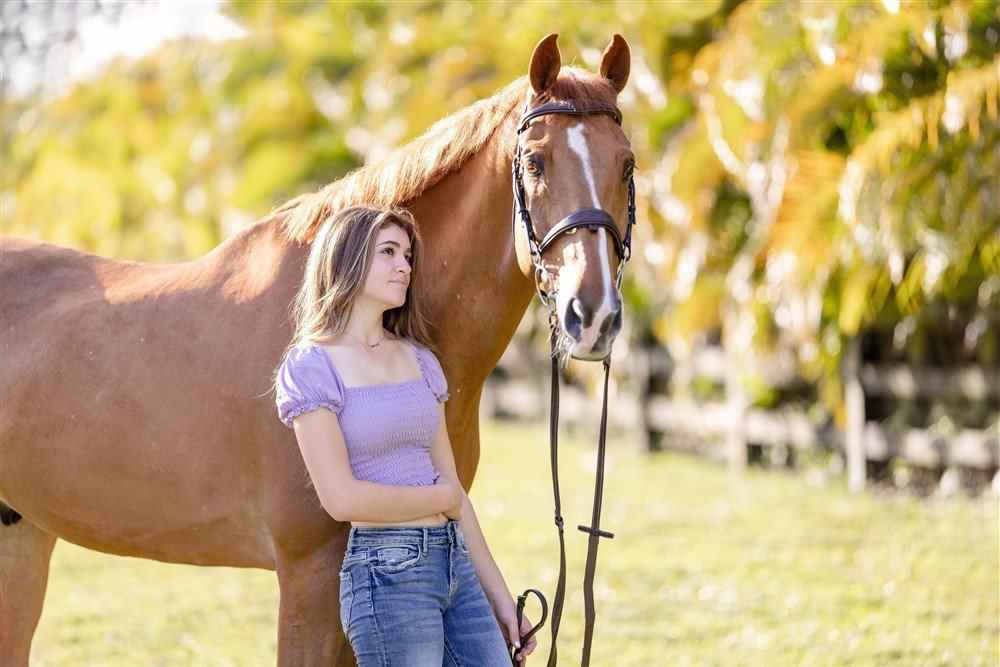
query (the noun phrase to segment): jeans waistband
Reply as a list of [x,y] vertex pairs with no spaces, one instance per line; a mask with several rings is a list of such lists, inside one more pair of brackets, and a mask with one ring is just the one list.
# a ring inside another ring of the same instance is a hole
[[407,544],[420,545],[425,547],[430,544],[456,544],[465,540],[458,522],[450,520],[445,524],[424,527],[414,526],[362,527],[352,527],[349,534],[348,549],[353,547],[378,546],[390,544]]

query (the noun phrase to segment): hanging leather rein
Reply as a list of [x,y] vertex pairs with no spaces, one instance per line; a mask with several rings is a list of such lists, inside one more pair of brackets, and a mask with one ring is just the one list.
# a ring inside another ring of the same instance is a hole
[[[611,215],[599,208],[582,208],[561,219],[538,242],[527,206],[521,171],[522,146],[520,140],[512,164],[514,203],[513,226],[519,217],[525,227],[535,275],[536,290],[549,311],[551,358],[550,452],[553,487],[555,524],[558,529],[560,548],[560,567],[553,607],[551,630],[552,638],[547,667],[557,667],[557,639],[565,596],[566,574],[566,558],[564,529],[559,488],[558,466],[559,375],[556,351],[558,324],[553,293],[547,288],[553,282],[546,280],[548,273],[541,256],[559,236],[573,229],[586,228],[593,232],[604,228],[613,240],[619,261],[616,277],[616,286],[619,290],[624,267],[631,255],[631,234],[635,221],[634,181],[630,175],[628,183],[628,218],[624,239]],[[589,666],[595,616],[593,585],[600,537],[614,538],[613,533],[599,529],[603,491],[610,354],[603,362],[605,374],[592,520],[590,526],[580,525],[578,529],[590,535],[583,585],[585,602],[585,633],[581,666]],[[519,122],[517,131],[519,136],[526,130],[532,120],[545,115],[560,114],[578,116],[600,114],[611,116],[619,126],[623,115],[614,105],[591,101],[584,103],[574,100],[545,103],[526,111]],[[518,598],[517,613],[519,627],[529,592],[538,597],[542,607],[541,620],[521,640],[521,646],[542,627],[548,614],[546,600],[538,590],[529,589]],[[518,664],[513,657],[518,651],[512,648],[511,655],[514,665]]]

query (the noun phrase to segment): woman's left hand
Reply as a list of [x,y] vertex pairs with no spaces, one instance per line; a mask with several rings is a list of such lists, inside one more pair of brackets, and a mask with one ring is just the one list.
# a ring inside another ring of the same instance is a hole
[[517,619],[516,605],[508,593],[500,604],[494,608],[495,614],[509,645],[520,646],[515,656],[520,665],[525,665],[527,656],[531,654],[535,648],[537,641],[535,636],[530,637],[522,647],[520,643],[520,638],[532,630],[532,622],[523,614],[519,627]]

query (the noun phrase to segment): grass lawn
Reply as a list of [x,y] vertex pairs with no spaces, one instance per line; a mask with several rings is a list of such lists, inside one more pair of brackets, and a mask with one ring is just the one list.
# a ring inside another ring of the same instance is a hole
[[[810,483],[811,475],[755,470],[739,477],[714,464],[680,455],[645,456],[627,438],[611,437],[602,526],[616,533],[615,540],[602,540],[596,580],[597,614],[593,665],[997,665],[1000,660],[1000,516],[997,498],[920,500],[903,493],[848,495],[841,480],[827,485]],[[277,586],[273,572],[181,566],[107,556],[60,542],[55,551],[45,609],[34,643],[33,665],[274,665]],[[539,587],[551,600],[558,568],[558,546],[552,516],[546,428],[487,423],[478,479],[472,493],[478,515],[512,590]],[[561,464],[569,562],[568,597],[560,638],[561,664],[578,664],[583,628],[582,574],[587,540],[574,526],[589,522],[595,444],[563,436]],[[529,663],[543,664],[548,642],[545,627],[539,651]]]

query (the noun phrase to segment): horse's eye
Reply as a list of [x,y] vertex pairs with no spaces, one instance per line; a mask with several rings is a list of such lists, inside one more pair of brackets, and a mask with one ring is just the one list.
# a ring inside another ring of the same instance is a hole
[[628,181],[633,175],[635,166],[635,162],[631,160],[626,163],[623,176],[623,181]]
[[541,160],[533,155],[525,160],[525,171],[530,175],[534,177],[539,177],[542,172],[542,167]]

